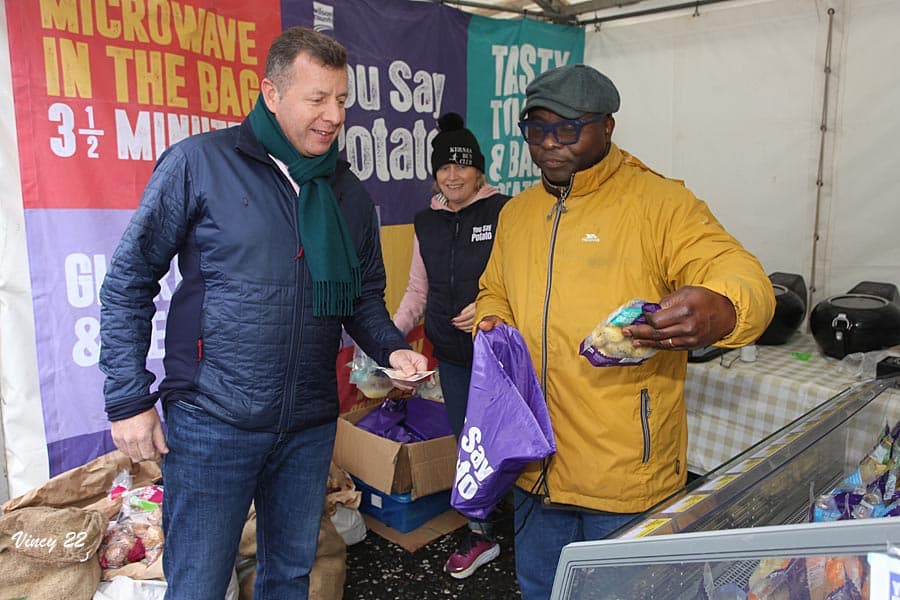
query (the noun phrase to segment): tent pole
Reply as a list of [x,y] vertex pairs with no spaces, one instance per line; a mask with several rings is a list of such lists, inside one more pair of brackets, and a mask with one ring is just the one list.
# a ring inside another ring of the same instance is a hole
[[495,12],[506,12],[535,17],[541,17],[543,16],[540,12],[525,10],[527,9],[509,7],[500,5],[490,4],[483,2],[476,2],[468,0],[431,0],[436,3],[454,6],[461,6]]
[[824,156],[826,137],[828,130],[827,122],[829,93],[829,86],[831,74],[831,59],[833,30],[834,8],[829,8],[827,12],[829,19],[825,55],[824,74],[825,74],[820,125],[820,135],[816,183],[816,190],[811,257],[811,263],[809,289],[809,300],[807,304],[807,313],[815,303],[813,297],[816,292],[817,262],[818,245],[820,238],[819,232],[822,191],[824,184],[823,178],[824,168]]
[[578,25],[600,25],[607,22],[651,15],[684,9],[688,9],[692,8],[696,10],[703,6],[724,2],[732,1],[734,0],[696,0],[689,2],[684,2],[677,4],[619,14],[605,17],[597,17],[592,19],[579,21]]

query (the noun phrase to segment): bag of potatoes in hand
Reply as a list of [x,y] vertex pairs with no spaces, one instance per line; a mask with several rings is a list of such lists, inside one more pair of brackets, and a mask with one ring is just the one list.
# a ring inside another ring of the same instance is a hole
[[601,367],[638,365],[654,355],[658,349],[646,347],[634,347],[632,339],[624,335],[622,328],[634,324],[646,324],[645,314],[652,314],[661,308],[658,304],[639,299],[634,299],[618,308],[592,330],[580,345],[580,352],[592,365]]

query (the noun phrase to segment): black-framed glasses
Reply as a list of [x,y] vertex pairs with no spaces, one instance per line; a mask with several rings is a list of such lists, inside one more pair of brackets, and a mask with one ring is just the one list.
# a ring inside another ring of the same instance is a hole
[[551,133],[558,144],[565,145],[575,144],[579,141],[582,128],[586,125],[605,119],[608,114],[597,114],[587,118],[566,119],[548,123],[528,120],[519,122],[519,127],[526,142],[530,145],[539,145],[543,143],[547,135]]

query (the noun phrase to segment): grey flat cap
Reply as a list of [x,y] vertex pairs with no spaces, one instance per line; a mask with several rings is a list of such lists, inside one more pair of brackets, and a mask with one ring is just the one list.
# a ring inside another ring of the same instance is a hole
[[520,119],[524,119],[532,109],[543,108],[551,111],[566,119],[574,119],[586,113],[608,114],[616,112],[620,106],[620,96],[613,82],[606,76],[590,66],[578,64],[567,65],[546,71],[535,78],[526,88],[526,102],[520,113]]

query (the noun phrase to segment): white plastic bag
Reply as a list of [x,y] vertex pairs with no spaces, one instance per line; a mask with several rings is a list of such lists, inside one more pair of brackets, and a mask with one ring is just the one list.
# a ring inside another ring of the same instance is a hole
[[[123,576],[116,576],[110,581],[101,581],[94,595],[92,600],[163,600],[167,586],[166,581],[156,580],[138,580]],[[236,575],[233,570],[224,600],[239,600],[239,588]]]
[[376,399],[385,397],[394,386],[389,377],[379,369],[379,365],[357,346],[354,346],[354,353],[352,361],[349,365],[351,369],[349,381],[353,384],[368,398]]
[[337,504],[335,513],[330,517],[338,533],[343,539],[346,545],[350,546],[364,540],[366,536],[367,530],[365,522],[363,517],[359,510],[345,507],[344,505]]
[[893,350],[876,350],[876,351],[852,353],[845,356],[840,363],[840,369],[844,374],[854,378],[868,380],[876,377],[877,365],[883,359],[889,357],[900,357],[900,352]]

